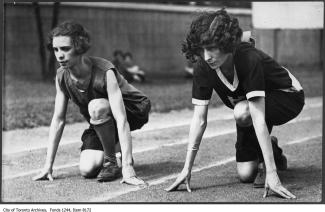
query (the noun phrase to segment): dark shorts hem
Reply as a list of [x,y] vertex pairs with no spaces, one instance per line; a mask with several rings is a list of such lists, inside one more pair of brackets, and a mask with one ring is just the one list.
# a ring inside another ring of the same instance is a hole
[[[304,91],[294,92],[272,91],[274,92],[267,93],[265,99],[265,110],[266,122],[270,135],[272,130],[273,126],[280,125],[284,124],[297,117],[303,108],[304,104]],[[237,130],[236,155],[236,162],[245,162],[250,161],[257,160],[264,161],[263,157],[254,128],[253,126],[247,127],[240,127],[236,124]]]

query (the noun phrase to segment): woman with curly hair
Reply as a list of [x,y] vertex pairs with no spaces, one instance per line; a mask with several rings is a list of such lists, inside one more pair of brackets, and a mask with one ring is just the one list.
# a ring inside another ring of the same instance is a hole
[[241,181],[253,183],[254,187],[265,187],[264,198],[270,189],[284,198],[297,198],[292,193],[282,186],[277,171],[287,169],[287,160],[277,142],[277,138],[270,135],[273,126],[283,124],[295,118],[301,111],[304,105],[304,93],[298,80],[285,68],[280,65],[272,58],[260,50],[256,49],[251,39],[244,38],[243,33],[236,18],[230,17],[224,9],[218,11],[201,13],[192,23],[182,49],[186,57],[194,63],[194,72],[192,92],[192,102],[194,106],[194,112],[190,128],[188,149],[184,167],[174,183],[166,191],[175,191],[179,185],[185,183],[187,190],[191,192],[190,185],[191,171],[202,137],[207,125],[207,118],[208,106],[213,90],[217,92],[224,104],[234,110],[234,117],[236,121],[237,136],[236,149],[237,172]]
[[[119,73],[111,62],[102,58],[91,56],[85,54],[90,47],[90,36],[83,26],[73,21],[66,21],[54,28],[49,35],[48,48],[53,51],[60,66],[55,79],[56,85],[56,92],[54,112],[49,131],[49,143],[45,165],[41,173],[34,177],[34,180],[53,180],[52,174],[54,161],[58,146],[62,136],[66,120],[66,113],[69,99],[79,107],[81,113],[89,124],[89,128],[85,130],[81,138],[82,142],[79,167],[81,175],[86,178],[92,178],[97,177],[99,182],[113,181],[123,176],[122,182],[134,185],[141,185],[146,184],[143,180],[137,177],[133,165],[131,135],[130,131],[141,128],[148,120],[148,115],[151,107],[150,100],[141,92],[127,82]],[[116,153],[122,151],[122,162],[116,158]]]

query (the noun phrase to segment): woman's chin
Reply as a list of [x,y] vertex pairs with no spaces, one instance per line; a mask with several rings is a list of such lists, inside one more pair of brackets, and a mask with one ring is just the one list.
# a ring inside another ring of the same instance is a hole
[[210,65],[209,63],[209,67],[212,69],[217,69],[221,67],[217,65]]

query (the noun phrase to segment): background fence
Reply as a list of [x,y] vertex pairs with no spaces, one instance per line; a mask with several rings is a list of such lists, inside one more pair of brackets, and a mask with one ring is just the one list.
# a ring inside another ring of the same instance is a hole
[[[149,76],[154,77],[181,75],[186,62],[181,53],[181,43],[185,37],[187,30],[197,11],[220,9],[212,7],[207,8],[196,6],[185,6],[125,3],[61,3],[59,11],[59,23],[65,20],[72,19],[82,24],[89,30],[92,37],[92,47],[88,54],[106,58],[112,61],[112,52],[117,49],[132,52],[137,63],[147,70]],[[252,29],[251,9],[229,9],[227,11],[237,17],[243,30],[251,30],[257,39],[257,46],[275,58],[281,63],[290,66],[300,65],[317,66],[321,65],[323,56],[322,36],[323,30],[273,30],[269,29],[259,30]],[[5,74],[12,75],[23,75],[36,76],[41,75],[41,68],[38,48],[39,44],[34,10],[31,4],[5,4]],[[45,3],[40,6],[44,34],[50,31],[53,4]]]

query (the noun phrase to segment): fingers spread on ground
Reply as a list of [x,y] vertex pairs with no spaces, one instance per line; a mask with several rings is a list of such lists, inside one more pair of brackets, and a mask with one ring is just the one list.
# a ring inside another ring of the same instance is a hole
[[53,181],[53,179],[52,175],[48,175],[48,179],[51,181]]
[[297,197],[289,191],[287,189],[283,188],[282,191],[282,192],[291,198],[295,199]]

